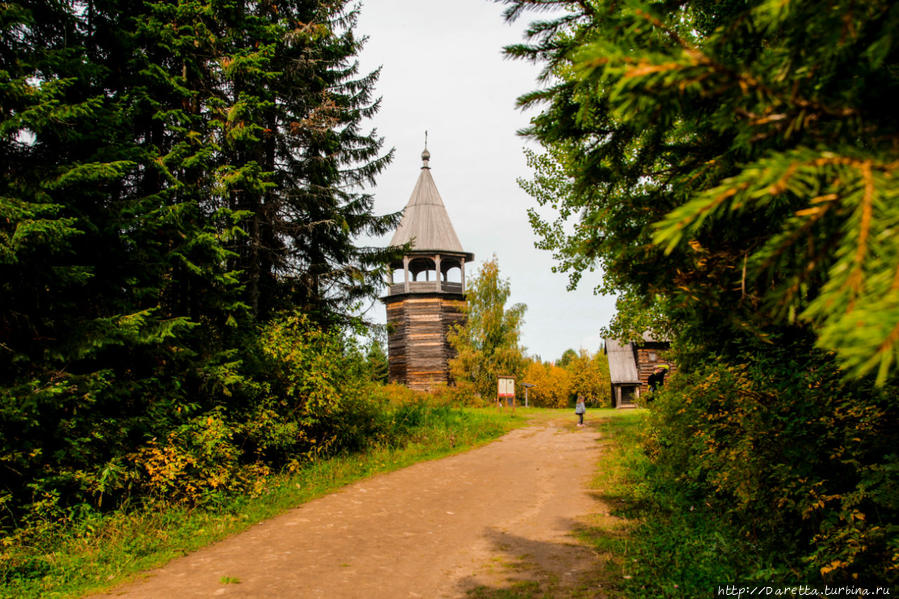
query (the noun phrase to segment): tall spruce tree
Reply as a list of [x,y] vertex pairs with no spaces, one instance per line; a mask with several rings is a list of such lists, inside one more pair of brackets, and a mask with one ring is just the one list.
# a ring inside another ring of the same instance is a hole
[[352,32],[357,13],[343,10],[345,3],[276,2],[268,3],[240,2],[225,16],[226,49],[222,61],[224,107],[222,163],[217,176],[220,191],[228,198],[232,209],[247,215],[241,224],[248,235],[236,243],[237,266],[247,274],[246,298],[254,314],[264,318],[275,310],[299,305],[321,323],[345,319],[355,301],[373,294],[379,283],[385,250],[357,247],[353,240],[362,233],[381,235],[397,224],[395,216],[379,217],[372,214],[373,197],[358,191],[361,185],[370,184],[391,158],[392,153],[379,154],[383,141],[374,134],[360,131],[361,122],[375,113],[379,104],[371,99],[377,72],[360,76],[353,58],[362,46]]
[[95,499],[111,487],[119,459],[150,438],[161,437],[200,411],[229,406],[250,412],[259,392],[269,374],[258,367],[257,324],[279,310],[298,307],[323,324],[349,321],[354,303],[373,292],[386,256],[382,250],[357,247],[354,240],[361,232],[382,232],[397,219],[372,215],[372,196],[357,191],[383,168],[392,154],[380,154],[381,138],[360,131],[362,121],[378,108],[371,96],[377,73],[359,77],[353,58],[362,45],[352,34],[355,15],[345,2],[201,2],[197,0],[123,2],[113,0],[66,3],[28,1],[0,4],[0,445],[4,503],[21,507],[45,492],[72,501]]
[[206,16],[198,4],[102,3],[37,3],[4,4],[3,62],[16,70],[4,72],[2,130],[2,291],[0,295],[0,343],[7,354],[1,378],[4,480],[12,506],[50,495],[78,502],[102,492],[98,471],[152,436],[164,433],[212,398],[202,392],[202,371],[212,365],[221,347],[214,340],[228,318],[241,311],[236,273],[228,271],[219,214],[209,215],[210,178],[206,173],[216,149],[197,107],[209,77],[210,36],[198,44],[195,33]]
[[[897,218],[894,182],[896,117],[884,101],[898,84],[893,67],[898,51],[891,31],[899,16],[892,1],[867,2],[862,10],[849,0],[830,3],[826,11],[817,2],[631,2],[508,0],[510,19],[529,9],[564,8],[563,16],[531,26],[531,43],[510,47],[509,54],[545,62],[546,88],[521,97],[524,105],[546,104],[529,131],[549,148],[546,155],[531,159],[542,172],[530,189],[541,202],[559,205],[561,220],[552,223],[531,215],[545,247],[555,250],[563,265],[574,273],[601,261],[608,286],[650,304],[660,295],[673,311],[685,308],[700,324],[701,337],[717,329],[723,333],[711,341],[727,344],[734,331],[758,330],[772,323],[813,327],[820,347],[837,352],[843,366],[857,377],[875,371],[882,383],[899,357],[899,250],[892,230]],[[562,221],[575,214],[580,222],[571,236]],[[712,323],[730,322],[728,330]]]

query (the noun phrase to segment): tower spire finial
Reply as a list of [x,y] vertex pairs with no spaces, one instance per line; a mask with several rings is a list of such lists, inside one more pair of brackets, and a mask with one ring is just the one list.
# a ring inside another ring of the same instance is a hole
[[428,133],[426,129],[425,134],[425,148],[421,155],[423,163],[422,168],[429,168],[430,153],[427,148]]

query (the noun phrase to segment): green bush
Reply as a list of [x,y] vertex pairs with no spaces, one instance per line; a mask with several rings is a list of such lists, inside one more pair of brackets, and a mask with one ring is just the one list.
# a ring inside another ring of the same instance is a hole
[[61,509],[74,508],[85,503],[100,508],[112,508],[128,500],[135,473],[127,469],[126,456],[151,439],[163,438],[199,413],[200,405],[187,399],[188,381],[178,373],[181,365],[174,361],[148,363],[142,372],[113,369],[79,374],[61,372],[37,374],[30,380],[0,389],[0,469],[3,473],[3,484],[0,493],[0,530],[9,531],[16,528],[49,497],[56,497]]
[[[276,454],[284,460],[285,433],[292,434],[293,444],[288,444],[290,459],[305,459],[344,450],[357,450],[365,446],[369,439],[377,436],[381,426],[379,409],[372,397],[372,385],[369,381],[367,367],[361,354],[349,343],[342,331],[321,329],[311,324],[305,316],[296,314],[273,321],[262,332],[260,344],[271,392],[265,403],[270,422],[263,435],[253,434],[257,451],[269,455]],[[275,444],[266,443],[270,438]]]
[[[706,363],[674,377],[652,405],[648,449],[660,485],[673,484],[691,500],[725,514],[746,540],[778,556],[784,576],[801,572],[806,580],[838,581],[847,579],[899,581],[899,408],[896,387],[878,388],[866,383],[845,383],[832,358],[800,342],[788,344],[763,346],[758,352],[744,353],[739,361]],[[777,573],[757,572],[761,578]]]
[[[318,327],[301,314],[287,314],[244,336],[243,349],[205,357],[201,369],[190,369],[175,351],[167,360],[145,360],[145,371],[112,370],[81,375],[59,374],[0,390],[0,465],[7,476],[0,492],[0,584],[14,588],[39,588],[45,575],[58,587],[71,572],[54,557],[65,544],[88,546],[118,521],[141,521],[142,515],[182,511],[213,514],[232,509],[247,498],[269,492],[287,477],[311,470],[332,456],[352,461],[348,454],[371,451],[372,455],[398,450],[445,452],[501,433],[503,423],[452,407],[457,390],[441,389],[435,394],[415,392],[401,386],[373,384],[367,362],[351,331]],[[152,530],[138,542],[154,545]],[[140,555],[144,548],[137,546],[126,550]]]
[[607,572],[611,586],[609,596],[624,597],[631,599],[677,599],[712,596],[715,585],[727,581],[745,580],[746,573],[762,570],[770,563],[770,555],[759,555],[758,548],[733,529],[732,523],[720,517],[720,512],[685,491],[684,486],[659,473],[659,464],[651,462],[644,449],[646,434],[646,414],[628,410],[616,410],[601,418],[599,424],[603,439],[603,456],[600,461],[595,482],[614,519],[602,518],[600,527],[585,530],[585,538],[601,551],[611,553],[612,559],[607,562]]
[[[206,377],[221,394],[221,405],[192,419],[171,432],[161,441],[152,439],[129,457],[139,495],[195,505],[217,502],[234,493],[258,493],[270,471],[284,469],[294,471],[311,460],[345,451],[358,451],[382,439],[389,428],[387,414],[370,394],[373,386],[368,380],[362,359],[342,330],[324,330],[311,324],[304,315],[294,314],[273,320],[261,330],[257,348],[247,360],[220,367]],[[255,376],[245,373],[253,368]]]
[[[202,368],[191,371],[176,352],[164,360],[146,359],[143,372],[114,369],[80,375],[60,373],[48,375],[11,387],[0,387],[0,466],[5,476],[0,494],[0,529],[6,538],[69,523],[75,511],[84,509],[108,511],[146,500],[162,500],[194,506],[220,502],[231,493],[254,493],[270,472],[296,469],[312,459],[342,452],[353,452],[406,435],[409,426],[396,427],[394,409],[369,379],[365,358],[349,332],[338,328],[322,329],[298,313],[271,320],[254,335],[246,335],[240,355],[233,351],[204,358]],[[414,401],[408,396],[396,406]]]

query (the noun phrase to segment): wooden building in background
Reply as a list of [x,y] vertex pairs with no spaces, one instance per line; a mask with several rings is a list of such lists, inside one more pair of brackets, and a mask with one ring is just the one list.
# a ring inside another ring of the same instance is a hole
[[386,296],[382,298],[387,310],[389,380],[419,390],[430,390],[439,385],[450,382],[449,361],[454,355],[446,337],[450,327],[465,322],[465,269],[475,256],[462,248],[432,177],[429,165],[430,154],[426,148],[422,154],[423,166],[399,225],[390,243],[391,247],[411,244],[411,249],[393,266]]
[[667,365],[673,371],[673,365],[665,359],[664,352],[670,348],[670,343],[652,338],[648,333],[644,333],[642,342],[622,344],[614,339],[604,339],[605,351],[608,357],[613,407],[633,407],[637,399],[649,391],[648,378],[658,366]]

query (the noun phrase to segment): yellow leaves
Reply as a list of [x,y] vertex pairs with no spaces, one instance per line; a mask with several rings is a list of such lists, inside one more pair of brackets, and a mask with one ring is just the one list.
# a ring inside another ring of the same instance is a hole
[[817,499],[809,504],[808,503],[802,513],[802,517],[806,518],[814,512],[824,508],[827,503],[822,499]]
[[531,405],[548,407],[561,408],[568,406],[569,395],[571,394],[573,381],[571,375],[566,369],[550,363],[544,363],[537,361],[530,361],[522,381],[537,385],[529,390],[529,401]]
[[157,495],[168,496],[176,485],[176,481],[184,477],[186,472],[196,464],[196,459],[188,454],[181,452],[175,444],[175,433],[169,436],[167,445],[161,448],[154,441],[138,453],[134,461],[143,466],[149,480],[148,485],[150,491]]
[[834,560],[829,564],[820,568],[820,573],[823,575],[827,574],[836,570],[842,569],[849,565],[847,562],[840,560]]
[[149,495],[162,497],[169,501],[197,505],[207,501],[211,493],[226,492],[247,488],[252,485],[257,477],[267,475],[268,469],[265,465],[245,466],[240,463],[239,458],[241,451],[233,444],[231,428],[216,412],[193,419],[178,431],[171,433],[162,445],[155,438],[129,457],[129,461],[141,472],[140,483]]

